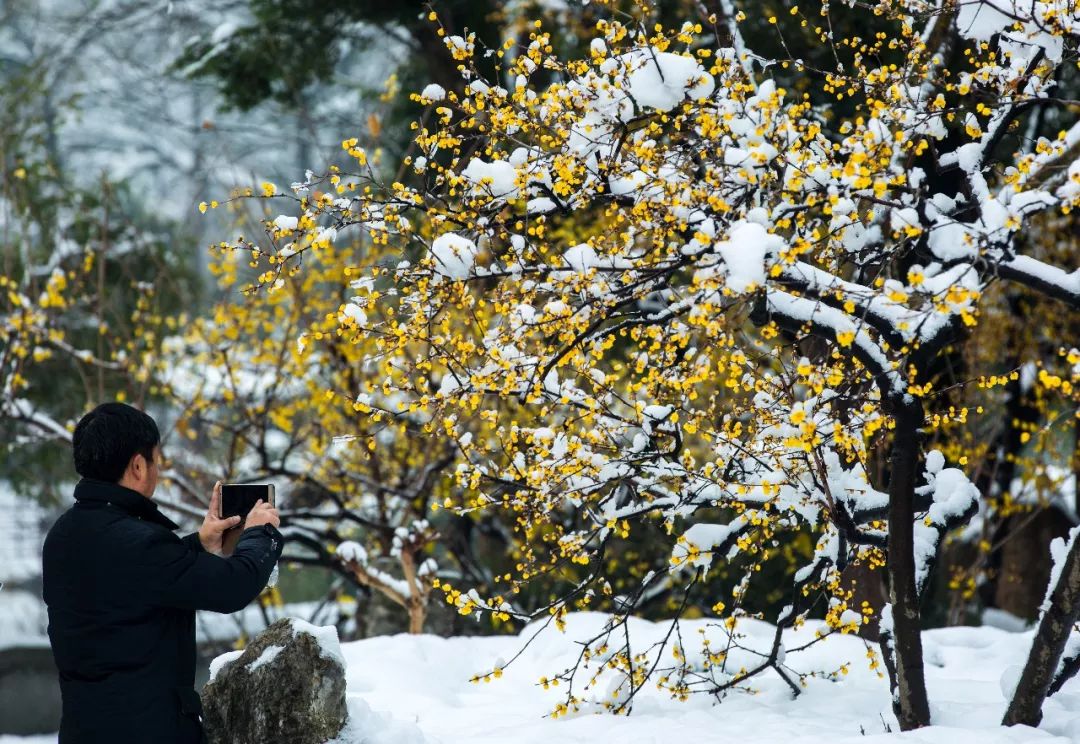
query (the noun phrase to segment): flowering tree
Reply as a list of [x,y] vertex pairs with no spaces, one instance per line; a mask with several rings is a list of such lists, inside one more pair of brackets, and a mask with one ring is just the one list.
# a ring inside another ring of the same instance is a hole
[[[207,313],[197,316],[164,342],[163,354],[155,360],[152,377],[167,391],[178,414],[177,432],[194,446],[174,452],[173,482],[184,492],[196,496],[218,477],[240,482],[271,481],[278,484],[278,505],[287,542],[285,564],[324,566],[353,587],[365,587],[403,609],[411,633],[423,631],[435,576],[467,577],[480,585],[490,583],[489,568],[471,556],[472,545],[454,522],[427,519],[442,503],[458,503],[457,489],[446,478],[458,455],[451,441],[423,435],[417,422],[404,415],[388,422],[371,420],[370,396],[356,394],[357,383],[371,372],[374,342],[345,333],[343,328],[369,319],[350,298],[353,267],[379,250],[359,239],[330,243],[333,230],[317,232],[318,253],[309,253],[302,272],[296,264],[283,269],[286,258],[312,237],[298,219],[261,214],[266,220],[239,218],[248,233],[263,230],[278,246],[269,256],[271,272],[262,276],[276,286],[268,301],[250,295],[242,280],[267,254],[255,247],[253,256],[223,244],[213,247],[220,256],[209,265],[225,295]],[[279,195],[276,185],[265,183],[259,196],[264,210]],[[337,581],[328,598],[346,600]],[[220,206],[216,201],[203,205],[206,211]]]
[[[597,658],[626,675],[615,709],[624,710],[658,667],[615,641],[617,624],[659,585],[680,584],[688,598],[718,562],[740,566],[744,578],[711,608],[731,629],[759,569],[798,533],[813,533],[816,544],[792,576],[791,603],[778,615],[775,646],[756,663],[728,666],[724,653],[660,679],[678,697],[698,689],[718,694],[756,673],[773,670],[799,689],[784,661],[782,630],[802,623],[819,591],[829,596],[828,625],[837,630],[856,630],[865,616],[839,578],[852,558],[887,566],[888,602],[880,612],[881,644],[899,722],[905,730],[930,722],[922,666],[919,604],[944,536],[980,509],[980,490],[956,461],[927,445],[928,415],[938,404],[934,366],[978,324],[983,296],[1001,279],[1076,309],[1080,304],[1080,271],[1047,260],[1025,236],[1049,212],[1069,213],[1080,201],[1080,125],[1058,110],[1075,57],[1080,13],[1070,2],[944,4],[884,1],[855,3],[879,29],[872,38],[832,36],[830,4],[764,19],[783,55],[758,52],[741,34],[745,13],[723,1],[700,23],[648,28],[616,13],[599,21],[586,59],[561,59],[539,26],[521,48],[512,42],[482,54],[472,35],[443,37],[468,85],[460,95],[433,83],[417,95],[435,114],[430,125],[416,125],[415,156],[406,160],[419,184],[383,183],[354,139],[344,143],[357,168],[330,174],[327,193],[298,184],[301,236],[274,259],[283,265],[325,248],[326,230],[360,229],[399,252],[393,262],[370,262],[341,331],[370,349],[371,374],[355,385],[373,422],[409,417],[453,439],[461,455],[454,478],[468,494],[460,508],[510,513],[527,551],[494,597],[442,585],[460,611],[525,617],[513,599],[535,577],[560,574],[569,587],[538,611],[559,624],[568,607],[607,603],[618,612],[605,634],[583,643],[583,663]],[[1068,671],[1056,665],[1078,610],[1075,541],[1057,583],[1054,620],[1034,641],[1048,678],[1020,686],[1017,696],[1043,686],[1009,722],[1035,720],[1045,691]],[[636,591],[611,597],[608,559],[622,539],[651,523],[670,536],[669,560],[643,576]],[[1050,371],[1066,408],[1076,406],[1079,351],[1064,348]],[[830,51],[807,62],[787,44],[808,34]],[[572,668],[565,706],[578,706]],[[274,265],[258,282],[274,286]]]

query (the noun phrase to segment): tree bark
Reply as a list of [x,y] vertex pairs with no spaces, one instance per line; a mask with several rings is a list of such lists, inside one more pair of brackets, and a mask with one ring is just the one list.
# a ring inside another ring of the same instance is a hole
[[1042,720],[1042,705],[1048,694],[1069,635],[1074,624],[1080,617],[1080,539],[1075,539],[1068,553],[1058,581],[1051,594],[1049,607],[1042,617],[1018,685],[1002,722],[1003,725],[1023,724],[1036,727]]
[[1003,532],[1007,535],[1001,548],[1000,565],[996,579],[995,606],[1017,617],[1030,621],[1038,618],[1040,605],[1044,597],[1046,587],[1050,579],[1051,563],[1049,547],[1052,540],[1068,534],[1069,519],[1053,506],[1044,508],[1038,506],[1036,514],[1021,514],[1009,518],[1003,528]]
[[917,402],[897,405],[894,413],[895,426],[891,457],[889,492],[890,497],[887,571],[889,579],[889,600],[892,607],[893,622],[892,639],[897,689],[894,698],[894,712],[903,731],[929,725],[930,717],[924,674],[919,603],[916,582],[913,538],[914,500],[920,458],[919,431],[923,418],[921,406]]
[[843,590],[853,592],[849,607],[855,611],[861,612],[865,601],[872,610],[871,621],[860,626],[857,635],[875,644],[880,641],[880,634],[878,618],[886,602],[885,588],[882,579],[882,572],[867,561],[855,559],[845,567],[841,574],[841,586]]
[[426,602],[416,596],[409,599],[408,609],[409,623],[409,628],[408,632],[411,634],[422,634],[426,618]]

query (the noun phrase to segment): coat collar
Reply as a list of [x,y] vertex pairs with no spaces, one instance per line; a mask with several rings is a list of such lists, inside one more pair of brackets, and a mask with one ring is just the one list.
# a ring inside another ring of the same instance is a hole
[[177,530],[179,526],[159,511],[157,505],[137,491],[117,484],[95,479],[83,477],[75,486],[74,497],[77,501],[94,501],[110,503],[136,517],[157,523],[171,530]]

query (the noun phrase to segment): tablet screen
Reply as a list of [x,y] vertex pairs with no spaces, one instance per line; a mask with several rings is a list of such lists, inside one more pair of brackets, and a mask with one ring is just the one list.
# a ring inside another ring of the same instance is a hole
[[248,513],[259,499],[273,504],[272,487],[267,484],[223,484],[221,490],[221,517],[226,518],[237,515],[245,518]]

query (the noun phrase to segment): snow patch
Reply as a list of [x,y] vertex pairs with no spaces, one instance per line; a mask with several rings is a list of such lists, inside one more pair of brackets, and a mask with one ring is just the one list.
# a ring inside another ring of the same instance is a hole
[[273,662],[284,649],[284,646],[270,645],[264,649],[258,658],[247,666],[247,671],[252,673],[262,666]]
[[516,169],[509,161],[499,160],[489,162],[474,157],[460,174],[466,179],[474,184],[474,190],[481,193],[489,194],[495,198],[513,198],[517,192],[517,188],[515,184]]
[[468,277],[474,265],[478,247],[472,241],[454,233],[445,233],[434,240],[431,249],[431,253],[435,261],[434,269],[436,273],[454,280],[462,280]]
[[280,215],[274,219],[273,224],[279,230],[296,230],[298,226],[298,218],[294,216]]
[[628,54],[633,70],[628,77],[628,93],[638,104],[664,111],[670,110],[687,98],[694,99],[706,98],[712,94],[715,88],[714,77],[705,71],[701,64],[694,58],[653,50],[636,50]]
[[317,626],[298,618],[289,618],[293,629],[293,637],[302,633],[312,636],[317,642],[323,657],[333,660],[345,665],[345,660],[342,654],[336,626]]
[[446,92],[443,87],[434,83],[429,84],[422,90],[420,94],[422,98],[432,101],[440,101],[446,98]]
[[244,652],[242,648],[241,650],[230,651],[216,657],[210,662],[209,669],[209,682],[212,682],[220,671],[226,666],[237,660]]

